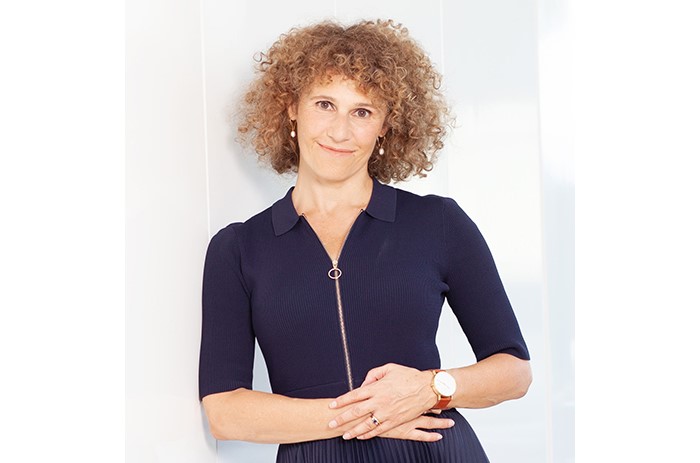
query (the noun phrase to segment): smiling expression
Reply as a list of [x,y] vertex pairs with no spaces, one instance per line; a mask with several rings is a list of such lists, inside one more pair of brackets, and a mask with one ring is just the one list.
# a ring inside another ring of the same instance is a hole
[[358,175],[368,176],[367,166],[379,136],[383,136],[386,131],[384,124],[386,114],[385,105],[373,101],[364,93],[359,90],[353,80],[336,76],[328,83],[316,83],[300,95],[297,105],[289,108],[289,117],[297,122],[297,137],[300,155],[298,172],[300,176],[314,176],[317,180],[326,181],[341,182]]

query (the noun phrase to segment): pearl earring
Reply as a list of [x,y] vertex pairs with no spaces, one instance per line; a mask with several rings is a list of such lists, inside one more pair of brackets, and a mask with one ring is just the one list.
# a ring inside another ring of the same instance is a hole
[[295,120],[291,120],[292,125],[292,129],[290,133],[291,137],[294,138],[296,137],[296,122]]
[[379,146],[378,153],[381,156],[385,154],[385,151],[383,147],[384,138],[382,137],[378,137]]

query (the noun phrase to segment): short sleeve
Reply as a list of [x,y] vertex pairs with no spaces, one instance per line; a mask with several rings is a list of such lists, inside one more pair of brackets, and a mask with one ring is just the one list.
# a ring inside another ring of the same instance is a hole
[[200,400],[207,395],[236,389],[242,387],[252,389],[252,382],[255,341],[251,318],[250,300],[241,271],[239,248],[236,235],[239,224],[231,224],[216,234],[210,241],[206,255],[203,278],[202,301],[202,325],[199,370],[199,394]]
[[474,223],[453,199],[445,198],[443,209],[444,238],[446,249],[446,282],[449,287],[446,297],[472,347],[478,361],[497,353],[507,353],[529,361],[529,354],[518,323],[504,288],[491,253],[482,235]]

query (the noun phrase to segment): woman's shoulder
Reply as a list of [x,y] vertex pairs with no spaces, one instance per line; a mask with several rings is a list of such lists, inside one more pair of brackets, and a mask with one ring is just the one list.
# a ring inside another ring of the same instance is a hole
[[422,195],[398,188],[395,188],[397,195],[397,206],[422,209],[433,211],[442,212],[446,210],[453,210],[455,209],[462,210],[455,199],[448,196],[444,196],[432,193]]
[[402,221],[416,226],[430,224],[436,231],[460,229],[471,234],[478,228],[472,219],[454,198],[435,194],[429,194],[421,195],[397,188],[397,217],[402,217]]
[[252,234],[260,233],[271,227],[272,205],[264,210],[256,214],[244,221],[238,221],[232,222],[220,229],[214,236],[224,240],[235,240],[247,235]]

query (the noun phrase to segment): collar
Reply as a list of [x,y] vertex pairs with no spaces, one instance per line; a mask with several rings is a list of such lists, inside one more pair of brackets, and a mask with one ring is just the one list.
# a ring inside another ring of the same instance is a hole
[[[369,203],[365,211],[369,215],[373,218],[387,222],[394,222],[396,214],[396,205],[397,193],[395,188],[383,184],[373,178],[373,188]],[[285,196],[273,204],[271,209],[273,229],[276,236],[282,235],[292,229],[299,220],[300,216],[294,207],[292,200],[292,192],[295,187],[291,187]]]

